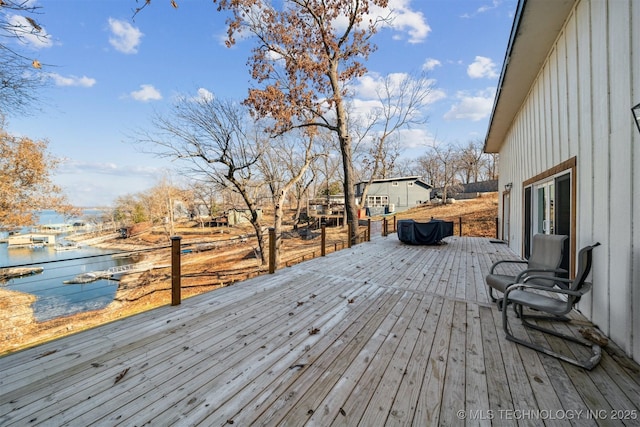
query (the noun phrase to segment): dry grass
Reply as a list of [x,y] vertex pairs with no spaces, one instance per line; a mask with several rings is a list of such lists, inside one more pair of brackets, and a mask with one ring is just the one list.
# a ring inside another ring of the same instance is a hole
[[[443,205],[426,205],[397,214],[397,219],[413,219],[417,221],[428,221],[433,218],[443,220],[452,221],[458,226],[461,217],[463,228],[462,236],[487,237],[496,237],[495,221],[498,214],[498,197],[497,193],[486,193],[481,197],[474,199],[455,201],[454,203]],[[457,227],[454,231],[458,233]]]
[[[143,261],[158,267],[143,273],[136,273],[123,276],[114,301],[104,309],[72,315],[43,322],[36,322],[30,307],[33,296],[0,289],[0,312],[1,330],[0,355],[112,321],[170,303],[171,295],[170,253],[167,235],[159,230],[142,234],[124,241],[119,239],[99,245],[108,249],[133,250],[159,245],[166,248],[144,254]],[[181,258],[181,292],[183,298],[214,290],[267,272],[267,266],[261,266],[255,255],[256,239],[243,240],[238,237],[253,233],[252,227],[216,228],[200,228],[191,224],[176,230],[176,234],[182,236],[181,245],[218,242],[224,247],[183,254]],[[458,233],[457,225],[460,217],[463,224],[463,235],[494,237],[497,212],[497,193],[491,193],[480,198],[443,205],[425,205],[396,215],[397,219],[413,219],[417,221],[428,221],[432,218],[454,221],[456,225],[454,232]],[[294,232],[288,232],[283,242],[280,268],[320,256],[320,237],[304,240]],[[340,228],[327,228],[327,253],[346,246],[346,229]],[[269,223],[268,215],[264,220],[265,225]]]

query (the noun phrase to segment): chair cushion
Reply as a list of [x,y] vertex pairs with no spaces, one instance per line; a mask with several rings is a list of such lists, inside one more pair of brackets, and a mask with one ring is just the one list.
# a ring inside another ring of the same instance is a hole
[[562,315],[568,313],[571,309],[571,305],[566,301],[536,293],[522,290],[512,290],[507,297],[510,303],[511,302],[544,312],[557,315]]
[[500,292],[504,293],[507,287],[515,282],[515,276],[498,274],[490,274],[486,276],[486,281],[487,285],[496,290]]

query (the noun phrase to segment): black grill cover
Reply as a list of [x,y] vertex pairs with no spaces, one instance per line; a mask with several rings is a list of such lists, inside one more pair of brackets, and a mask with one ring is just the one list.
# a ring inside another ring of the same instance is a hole
[[437,244],[446,237],[453,235],[453,222],[438,220],[432,220],[428,222],[417,222],[413,220],[398,220],[398,228],[397,232],[399,240],[407,244],[424,245]]

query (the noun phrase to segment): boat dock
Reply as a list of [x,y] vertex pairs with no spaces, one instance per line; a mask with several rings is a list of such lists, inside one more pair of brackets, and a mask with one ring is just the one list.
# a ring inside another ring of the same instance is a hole
[[9,236],[7,239],[8,248],[18,248],[42,246],[50,246],[56,244],[56,239],[55,235],[50,234],[29,233],[25,234],[18,234]]

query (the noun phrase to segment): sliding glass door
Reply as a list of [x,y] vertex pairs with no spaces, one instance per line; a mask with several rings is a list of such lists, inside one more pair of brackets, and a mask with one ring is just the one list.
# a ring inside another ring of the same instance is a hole
[[533,201],[534,211],[534,227],[533,234],[554,234],[555,230],[555,180],[552,180],[535,185],[535,197]]
[[532,236],[536,234],[563,234],[570,237],[566,242],[565,255],[561,267],[569,271],[570,267],[570,250],[572,212],[572,188],[571,184],[572,174],[566,171],[560,174],[544,178],[525,187],[524,214],[525,231],[524,246],[525,257],[530,256]]

